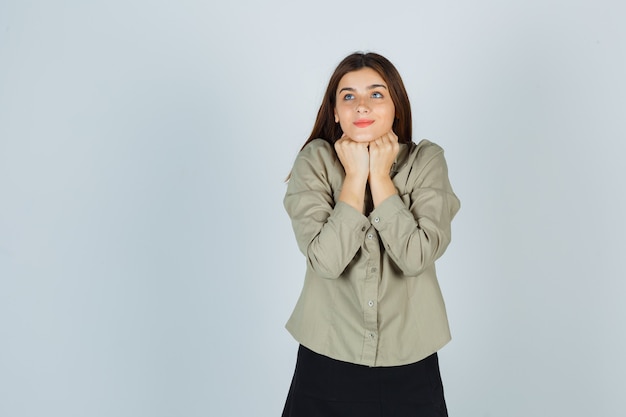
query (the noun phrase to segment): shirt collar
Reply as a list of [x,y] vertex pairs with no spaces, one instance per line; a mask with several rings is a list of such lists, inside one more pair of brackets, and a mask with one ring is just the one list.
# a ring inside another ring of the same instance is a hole
[[391,168],[391,173],[396,174],[406,163],[407,157],[408,157],[412,141],[409,143],[399,143],[399,151]]

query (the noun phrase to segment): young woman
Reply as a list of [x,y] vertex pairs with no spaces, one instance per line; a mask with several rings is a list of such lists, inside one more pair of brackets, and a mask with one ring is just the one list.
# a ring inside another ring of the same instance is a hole
[[397,69],[386,58],[374,53],[355,53],[345,58],[332,75],[312,132],[296,159],[288,183],[284,204],[291,219],[298,246],[307,259],[307,266],[303,290],[286,327],[300,344],[295,371],[282,417],[370,417],[447,416],[436,352],[451,339],[443,300],[435,272],[435,261],[443,254],[451,240],[451,221],[461,205],[451,189],[442,148],[428,141],[413,143],[410,102]]

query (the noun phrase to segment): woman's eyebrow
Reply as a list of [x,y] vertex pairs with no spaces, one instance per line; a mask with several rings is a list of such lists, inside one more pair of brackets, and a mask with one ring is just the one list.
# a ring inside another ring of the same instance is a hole
[[[382,88],[387,89],[387,87],[385,85],[381,84],[373,84],[369,86],[368,85],[367,90],[369,90],[377,88]],[[344,87],[338,92],[340,93],[344,91],[354,92],[357,89],[350,87]]]

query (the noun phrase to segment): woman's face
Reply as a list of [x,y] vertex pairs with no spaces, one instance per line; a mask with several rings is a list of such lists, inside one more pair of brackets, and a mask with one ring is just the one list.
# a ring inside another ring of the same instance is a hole
[[340,81],[336,93],[335,122],[339,122],[344,134],[356,142],[369,142],[377,139],[392,130],[392,126],[395,118],[395,107],[386,84],[381,76],[373,69],[367,67],[362,69],[345,74]]

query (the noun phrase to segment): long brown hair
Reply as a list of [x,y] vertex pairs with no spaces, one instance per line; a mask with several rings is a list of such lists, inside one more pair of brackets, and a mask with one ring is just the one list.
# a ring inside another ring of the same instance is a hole
[[303,147],[316,138],[321,138],[332,144],[341,137],[343,133],[339,124],[335,122],[334,111],[336,104],[336,91],[340,81],[345,74],[365,68],[370,68],[374,70],[381,76],[388,86],[391,98],[395,107],[396,116],[392,128],[400,143],[409,143],[412,139],[412,121],[410,104],[407,93],[399,73],[392,63],[384,57],[375,53],[356,52],[343,59],[336,68],[330,79],[311,134],[304,144]]

